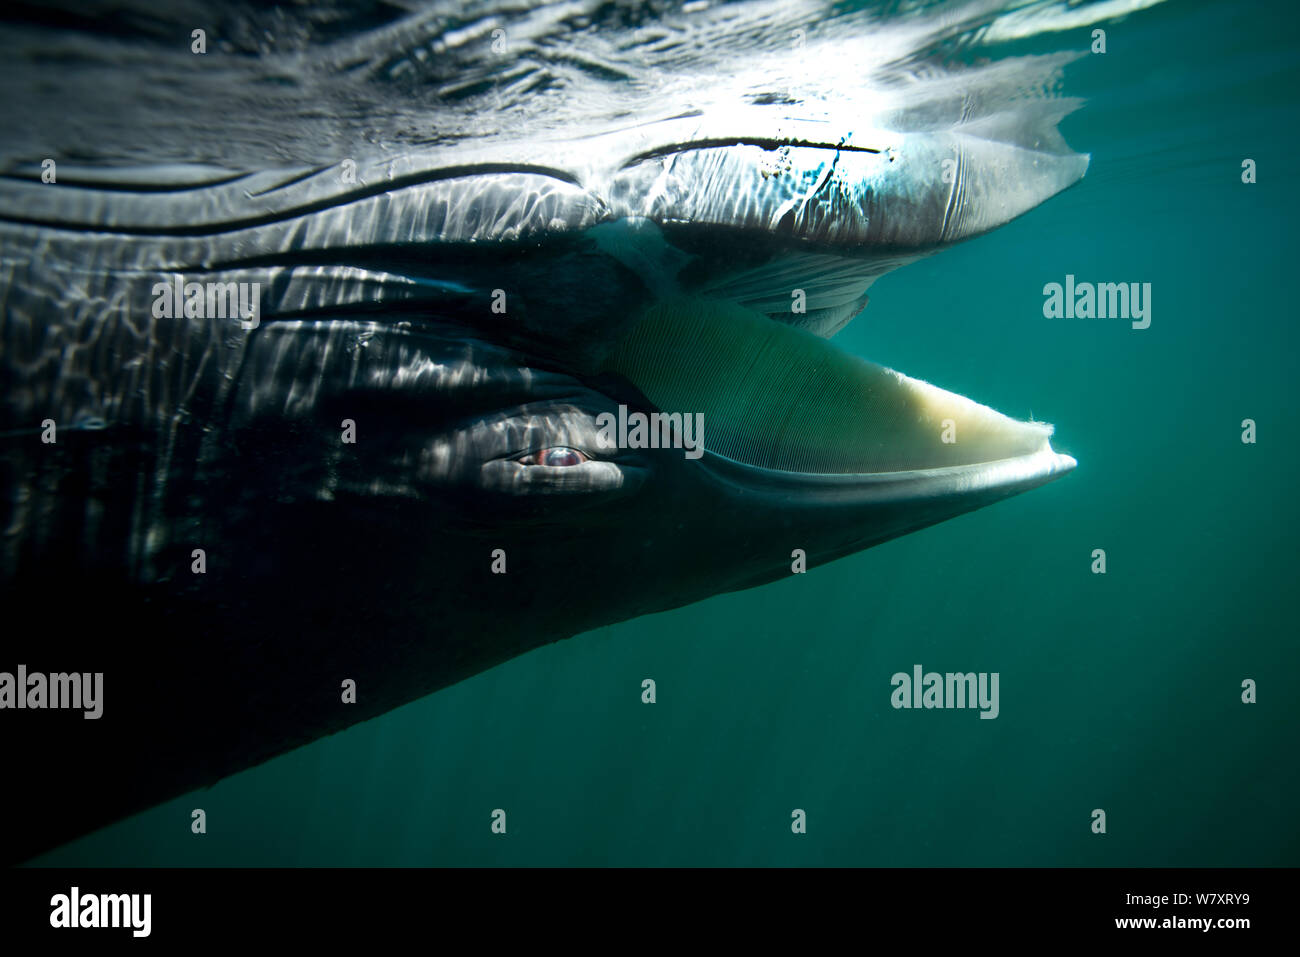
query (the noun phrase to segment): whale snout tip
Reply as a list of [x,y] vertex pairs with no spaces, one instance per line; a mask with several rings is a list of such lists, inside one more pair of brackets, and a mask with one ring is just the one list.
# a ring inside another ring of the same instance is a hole
[[1051,470],[1054,475],[1063,475],[1072,471],[1077,467],[1077,460],[1069,454],[1057,452],[1053,449],[1054,462]]

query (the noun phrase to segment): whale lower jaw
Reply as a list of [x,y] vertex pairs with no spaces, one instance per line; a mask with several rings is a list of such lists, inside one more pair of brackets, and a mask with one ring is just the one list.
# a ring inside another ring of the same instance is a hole
[[946,483],[956,492],[991,481],[1015,483],[1036,476],[1051,477],[1073,468],[1074,460],[1051,449],[1052,425],[1018,421],[970,399],[849,354],[820,337],[727,302],[688,300],[662,301],[650,306],[604,361],[601,371],[624,375],[658,411],[701,417],[704,447],[709,453],[753,468],[781,473],[877,479],[879,493],[888,494],[888,477],[908,474],[921,478],[923,487],[938,489]]

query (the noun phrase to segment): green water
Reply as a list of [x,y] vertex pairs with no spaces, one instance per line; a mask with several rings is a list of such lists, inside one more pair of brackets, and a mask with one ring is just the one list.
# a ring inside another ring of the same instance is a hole
[[[1082,184],[1005,228],[882,279],[866,311],[836,340],[845,348],[1014,414],[1056,423],[1055,447],[1078,458],[1078,470],[1049,486],[776,584],[602,629],[534,652],[444,691],[46,854],[40,864],[299,865],[1259,865],[1300,864],[1297,812],[1296,609],[1297,340],[1292,285],[1296,274],[1297,18],[1288,6],[1170,3],[1105,25],[1109,50],[1068,67],[1064,92],[1089,102],[1061,126],[1072,147],[1093,154]],[[918,664],[928,670],[1000,673],[1000,716],[986,721],[974,710],[894,710],[889,678]],[[1042,287],[1070,274],[1080,281],[1152,283],[1152,326],[1137,331],[1121,320],[1045,320]],[[1088,29],[1053,37],[1051,49],[1088,46]],[[208,834],[190,834],[190,810],[206,810]],[[1258,183],[1241,183],[1242,159],[1258,162]],[[807,812],[807,834],[791,833],[791,810]],[[642,679],[656,680],[657,703],[641,703]],[[1242,703],[1242,680],[1258,682],[1258,703]],[[491,833],[491,812],[506,810],[507,834]],[[1244,418],[1257,421],[1258,443],[1242,444]],[[1095,548],[1106,550],[1107,573],[1091,572]],[[1106,834],[1092,833],[1093,809],[1106,811]]]

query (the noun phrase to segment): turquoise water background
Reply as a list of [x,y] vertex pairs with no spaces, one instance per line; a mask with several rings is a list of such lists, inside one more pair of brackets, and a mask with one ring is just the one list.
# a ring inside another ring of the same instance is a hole
[[[1063,92],[1087,103],[1061,125],[1069,144],[1093,157],[1084,182],[1007,227],[881,279],[866,310],[836,340],[845,348],[1016,415],[1055,423],[1055,447],[1079,459],[1076,472],[1041,489],[769,586],[601,629],[539,650],[386,715],[91,835],[40,858],[38,864],[297,865],[1300,865],[1297,752],[1297,439],[1296,232],[1300,29],[1289,4],[1169,3],[1105,24],[1108,50],[1067,67]],[[1000,717],[982,721],[975,710],[893,710],[890,677],[918,663],[928,670],[1000,673]],[[1134,331],[1126,321],[1044,319],[1043,284],[1077,281],[1152,283],[1152,326]],[[1090,45],[1090,27],[988,52],[995,56]],[[190,810],[206,810],[208,834],[190,834]],[[1257,421],[1258,444],[1242,444],[1241,421]],[[1241,702],[1242,680],[1258,682],[1258,704]],[[1257,161],[1258,183],[1241,183],[1243,159]],[[641,703],[642,679],[657,681],[657,703]],[[1107,574],[1091,573],[1093,549],[1106,549]],[[491,833],[491,812],[507,811],[507,834]],[[807,834],[791,833],[794,808],[807,811]],[[1106,810],[1107,833],[1091,832],[1095,808]]]

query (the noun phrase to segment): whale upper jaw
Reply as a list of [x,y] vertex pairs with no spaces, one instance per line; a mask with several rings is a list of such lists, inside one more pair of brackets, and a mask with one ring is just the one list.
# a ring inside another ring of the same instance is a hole
[[[1040,450],[1011,458],[966,465],[873,474],[849,474],[795,473],[761,468],[710,454],[705,457],[704,467],[722,482],[731,482],[788,507],[857,509],[863,507],[910,509],[918,520],[910,529],[919,528],[1045,484],[1072,472],[1079,464],[1072,456],[1055,451],[1046,442]],[[875,528],[861,538],[879,540],[880,528]],[[886,537],[894,537],[903,532],[896,531]]]
[[[707,454],[702,465],[709,481],[736,491],[743,498],[751,521],[760,522],[774,514],[798,532],[789,541],[805,549],[809,566],[832,561],[990,505],[1049,483],[1078,467],[1075,458],[1047,448],[1023,456],[980,464],[873,475],[831,475],[788,473],[757,468]],[[789,573],[788,549],[775,556],[769,567],[743,570],[727,587],[733,591],[781,579]]]

